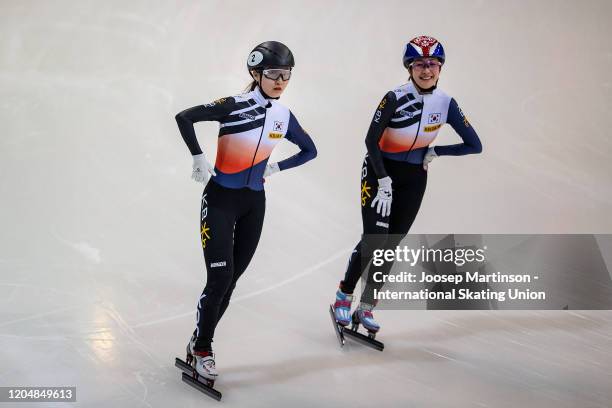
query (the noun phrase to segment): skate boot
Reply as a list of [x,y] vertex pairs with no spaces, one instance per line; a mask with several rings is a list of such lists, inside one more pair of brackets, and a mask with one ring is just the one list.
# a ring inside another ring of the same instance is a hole
[[194,368],[194,377],[200,376],[212,383],[212,385],[218,376],[218,373],[215,366],[214,353],[209,350],[195,350],[196,338],[194,334],[187,346],[187,355],[186,362]]
[[350,324],[351,320],[350,310],[353,299],[353,295],[343,293],[339,288],[336,294],[336,299],[334,305],[334,312],[335,318],[338,324],[344,327],[348,326]]
[[352,316],[352,330],[357,330],[360,323],[364,328],[368,331],[369,337],[373,339],[380,328],[379,324],[375,321],[372,312],[374,306],[369,304],[364,303],[360,303],[358,307],[355,311]]

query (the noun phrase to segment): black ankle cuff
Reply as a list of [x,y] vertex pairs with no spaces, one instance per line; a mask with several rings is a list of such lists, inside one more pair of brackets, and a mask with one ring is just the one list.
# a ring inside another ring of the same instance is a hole
[[194,351],[198,351],[203,352],[205,351],[212,352],[212,349],[211,342],[196,340],[195,344],[194,345]]

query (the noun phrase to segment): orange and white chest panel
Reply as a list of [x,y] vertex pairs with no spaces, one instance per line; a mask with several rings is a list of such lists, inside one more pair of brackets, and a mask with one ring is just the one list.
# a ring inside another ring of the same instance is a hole
[[397,102],[396,108],[387,125],[379,141],[381,151],[389,153],[396,153],[409,151],[429,146],[433,142],[442,126],[446,122],[451,98],[442,91],[436,90],[430,94],[419,94],[411,82],[394,90]]
[[235,97],[237,109],[233,111],[220,122],[220,126],[217,155],[215,167],[225,174],[232,174],[245,171],[268,159],[277,143],[284,138],[288,130],[290,115],[289,109],[272,100],[267,109],[259,104],[247,94]]

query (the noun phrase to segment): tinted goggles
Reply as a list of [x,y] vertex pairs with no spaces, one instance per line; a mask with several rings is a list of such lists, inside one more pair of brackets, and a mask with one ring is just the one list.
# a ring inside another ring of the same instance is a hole
[[284,69],[274,68],[272,69],[264,69],[262,72],[264,77],[268,78],[268,79],[276,81],[280,78],[284,81],[288,81],[290,79],[291,75],[291,70],[289,69]]

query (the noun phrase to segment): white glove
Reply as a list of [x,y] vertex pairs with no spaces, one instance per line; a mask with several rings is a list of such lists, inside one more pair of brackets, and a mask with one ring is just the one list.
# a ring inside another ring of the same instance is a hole
[[214,171],[214,167],[208,162],[203,153],[193,156],[193,167],[192,178],[197,182],[205,184],[207,183],[211,175],[215,176],[216,172]]
[[423,161],[423,166],[424,170],[428,171],[428,166],[433,160],[433,159],[438,157],[438,156],[435,151],[434,147],[429,147]]
[[376,196],[372,202],[371,207],[374,207],[376,204],[376,209],[377,213],[385,217],[389,216],[391,211],[392,193],[392,179],[388,176],[378,180],[378,190]]
[[279,172],[280,170],[278,163],[271,163],[273,164],[268,163],[266,166],[263,176],[264,178],[272,175],[275,173]]

